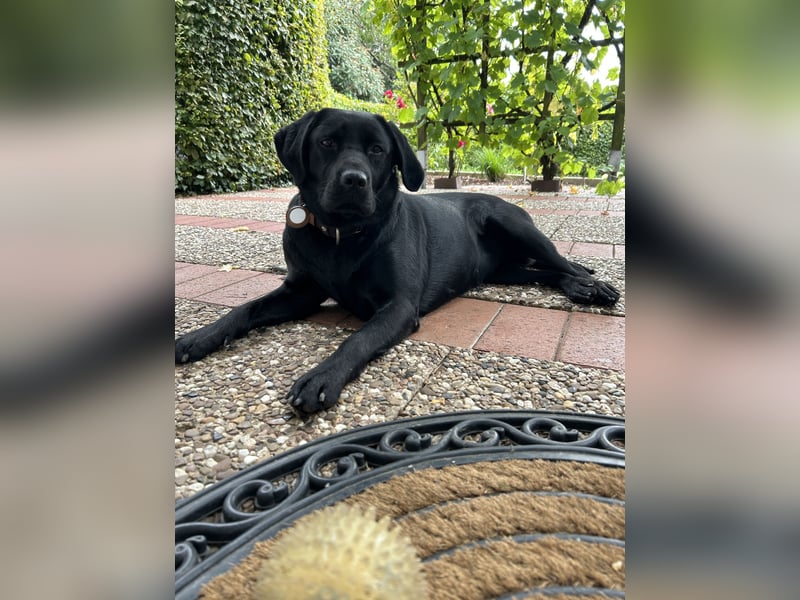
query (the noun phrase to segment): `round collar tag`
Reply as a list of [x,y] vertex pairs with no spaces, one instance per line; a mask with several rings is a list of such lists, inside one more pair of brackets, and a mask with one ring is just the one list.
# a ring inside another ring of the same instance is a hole
[[298,228],[304,227],[309,222],[309,213],[304,206],[293,206],[295,207],[290,207],[286,214],[286,222],[289,227]]

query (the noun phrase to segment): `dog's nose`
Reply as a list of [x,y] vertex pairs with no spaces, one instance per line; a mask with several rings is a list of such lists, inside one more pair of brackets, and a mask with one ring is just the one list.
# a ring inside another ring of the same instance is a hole
[[342,172],[340,178],[340,182],[343,187],[352,188],[363,188],[367,186],[368,180],[367,174],[359,170],[349,169]]

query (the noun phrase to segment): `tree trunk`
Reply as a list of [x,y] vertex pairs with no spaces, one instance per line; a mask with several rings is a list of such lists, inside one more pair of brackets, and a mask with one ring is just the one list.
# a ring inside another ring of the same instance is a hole
[[558,175],[560,170],[559,165],[552,160],[550,156],[546,155],[540,159],[540,163],[542,171],[542,176],[545,181],[552,180]]
[[[484,115],[479,125],[479,133],[482,139],[486,134],[486,107],[487,103],[486,92],[489,86],[489,66],[488,61],[490,50],[489,28],[490,24],[490,10],[487,9],[482,20],[482,25],[484,33],[482,40],[481,55],[480,80],[480,89],[484,107]],[[485,0],[484,4],[488,9],[489,0]]]
[[[424,170],[428,169],[427,129],[427,117],[424,117],[417,126],[417,155]],[[426,70],[421,75],[418,81],[416,103],[418,109],[426,106],[427,100],[427,92],[429,76],[429,68],[427,65],[422,68]],[[422,11],[424,16],[425,4],[425,0],[417,0],[417,8]],[[427,46],[427,41],[423,36],[418,36],[419,43],[423,46]],[[421,187],[425,187],[425,181]],[[414,38],[418,38],[415,34]]]
[[[545,181],[552,181],[558,173],[559,169],[558,165],[553,161],[550,155],[544,155],[540,160],[540,164],[542,171],[542,176]],[[555,33],[552,38],[549,40],[545,67],[545,80],[552,80],[552,68],[554,63],[555,51]],[[536,120],[535,124],[538,128],[539,123],[546,119],[550,116],[550,107],[554,97],[554,93],[550,91],[545,91],[542,101],[540,117]]]
[[625,108],[625,68],[624,51],[618,50],[620,61],[620,70],[613,125],[612,137],[608,162],[613,169],[608,178],[610,182],[617,179],[621,161],[624,136]]

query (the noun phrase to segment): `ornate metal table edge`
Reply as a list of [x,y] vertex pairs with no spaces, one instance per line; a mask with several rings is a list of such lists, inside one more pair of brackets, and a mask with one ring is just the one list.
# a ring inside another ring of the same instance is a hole
[[474,411],[416,417],[367,426],[324,437],[261,462],[176,504],[175,515],[175,599],[190,600],[196,599],[202,586],[213,577],[226,571],[248,554],[259,537],[263,538],[288,519],[333,503],[391,477],[422,468],[513,458],[587,461],[615,467],[624,467],[624,418],[549,411],[518,410],[514,411]]

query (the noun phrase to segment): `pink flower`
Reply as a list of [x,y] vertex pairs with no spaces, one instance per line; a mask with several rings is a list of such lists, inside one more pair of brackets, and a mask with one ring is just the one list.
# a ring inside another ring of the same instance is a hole
[[394,98],[394,94],[392,90],[386,90],[384,93],[384,97],[390,99]]
[[460,149],[464,147],[465,146],[465,142],[463,139],[459,139],[458,141],[457,148]]
[[486,105],[486,111],[488,115],[490,115],[494,114],[495,111],[494,110],[493,105],[487,102]]
[[397,96],[397,107],[401,109],[406,108],[407,106],[401,97]]

